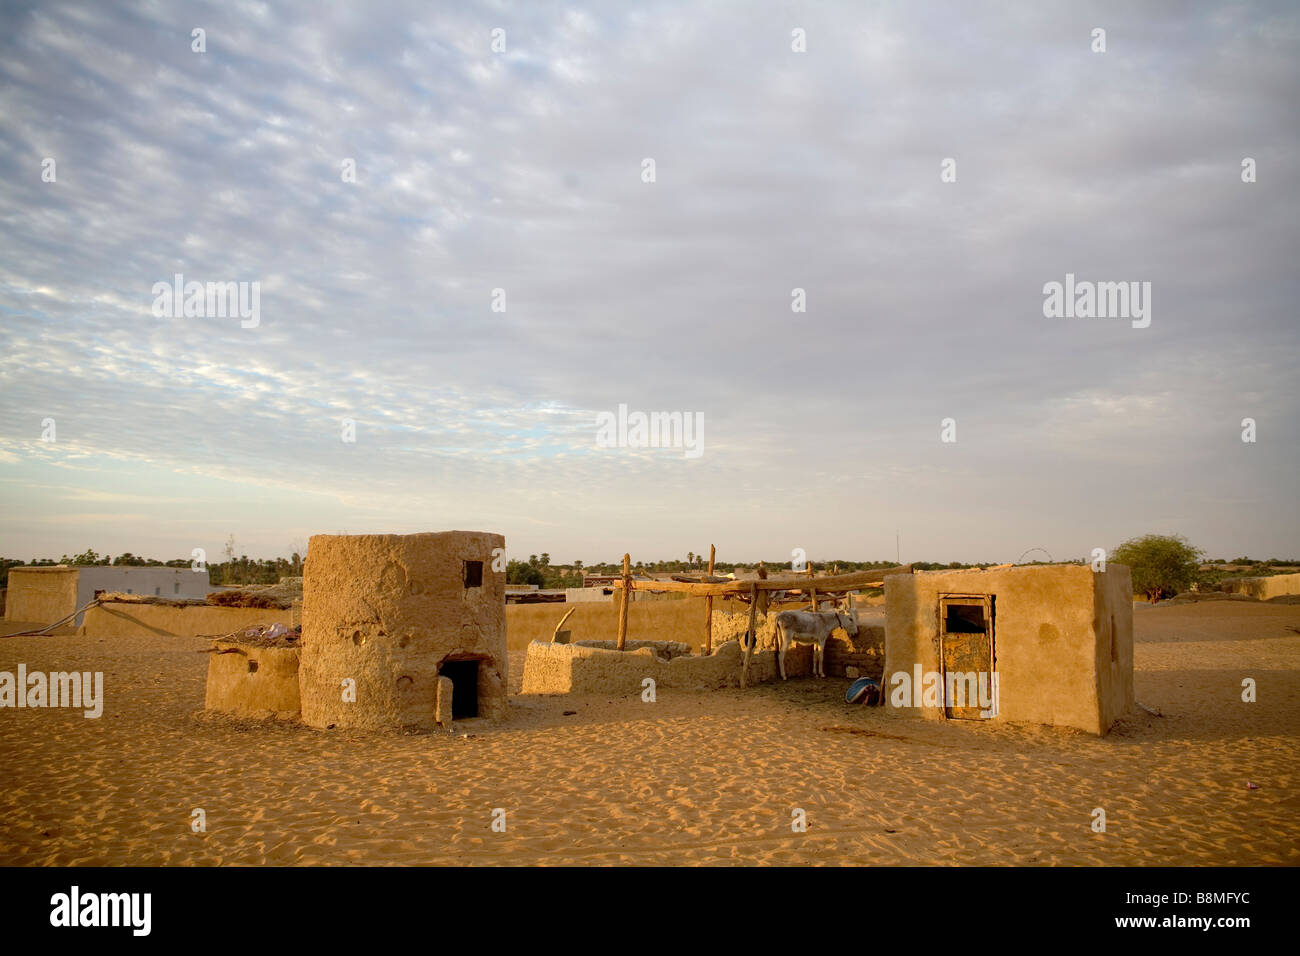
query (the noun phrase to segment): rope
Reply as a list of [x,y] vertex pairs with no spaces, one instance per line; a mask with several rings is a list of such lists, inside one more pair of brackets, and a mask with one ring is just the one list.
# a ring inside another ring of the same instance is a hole
[[99,605],[103,603],[101,599],[97,598],[86,605],[60,620],[43,628],[4,635],[0,635],[2,637],[40,636],[46,632],[61,626],[91,608]]

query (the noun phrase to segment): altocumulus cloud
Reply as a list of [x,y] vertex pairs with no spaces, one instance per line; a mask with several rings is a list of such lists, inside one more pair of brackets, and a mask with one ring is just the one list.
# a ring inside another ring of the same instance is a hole
[[[651,556],[715,540],[735,556],[789,545],[864,557],[891,554],[894,528],[932,557],[1012,559],[1039,543],[1070,557],[1140,530],[1179,530],[1210,547],[1285,550],[1296,541],[1296,510],[1284,511],[1297,469],[1294,296],[1298,16],[1289,4],[1157,5],[721,4],[568,5],[64,4],[8,5],[0,16],[0,459],[7,539],[39,553],[82,545],[61,497],[31,497],[41,483],[92,489],[100,469],[129,467],[138,493],[167,499],[175,548],[228,527],[280,551],[285,529],[495,527],[523,546],[592,559],[632,546]],[[595,415],[619,405],[705,414],[708,441],[701,459],[595,448]],[[1152,282],[1153,325],[1043,319],[1041,285],[1064,276]],[[179,273],[196,280],[260,282],[262,324],[244,331],[236,320],[153,318],[150,287]],[[189,512],[177,504],[176,473],[227,482],[228,499],[196,488]],[[89,517],[85,530],[139,551],[123,523]],[[1234,427],[1248,414],[1263,424],[1246,463]],[[262,488],[285,497],[274,515],[243,504]],[[958,419],[957,446],[939,444],[939,421]],[[1241,157],[1259,161],[1259,183],[1240,183]],[[38,442],[44,417],[57,419],[59,441]],[[943,158],[957,159],[957,183],[939,183]],[[1095,26],[1108,29],[1107,53],[1088,49]],[[807,290],[808,313],[790,313],[794,287]],[[340,442],[341,419],[357,421],[357,444]],[[57,160],[57,183],[41,182],[42,158]],[[793,28],[807,31],[807,53],[790,51]],[[656,159],[657,182],[640,181],[643,158]],[[191,51],[192,29],[206,31],[206,53]],[[507,290],[506,311],[490,311],[495,288]]]

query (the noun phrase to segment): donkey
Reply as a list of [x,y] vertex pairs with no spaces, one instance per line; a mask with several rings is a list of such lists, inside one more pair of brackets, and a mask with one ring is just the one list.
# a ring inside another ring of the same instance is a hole
[[859,631],[855,608],[847,614],[838,610],[824,611],[782,611],[776,616],[775,629],[777,641],[779,669],[782,679],[786,679],[784,663],[786,653],[792,643],[810,643],[814,645],[814,675],[825,678],[824,663],[825,645],[832,632],[837,628],[842,628],[850,636],[856,636]]

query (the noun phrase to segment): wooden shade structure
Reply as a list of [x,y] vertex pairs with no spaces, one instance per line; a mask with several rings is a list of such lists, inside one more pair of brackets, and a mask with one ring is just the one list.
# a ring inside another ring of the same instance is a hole
[[806,574],[798,576],[769,577],[765,579],[747,580],[715,579],[711,581],[699,580],[645,581],[633,580],[629,575],[613,582],[613,588],[654,592],[683,592],[692,596],[711,597],[724,596],[747,601],[751,591],[786,591],[815,592],[824,596],[839,595],[847,592],[882,586],[884,578],[889,575],[913,572],[911,564],[821,577],[811,577]]
[[757,614],[761,607],[765,615],[771,592],[807,592],[812,610],[817,608],[818,596],[839,598],[861,589],[882,586],[885,577],[894,574],[911,574],[913,569],[911,564],[813,578],[811,565],[805,574],[747,580],[720,579],[713,576],[715,548],[711,545],[708,575],[699,580],[676,574],[671,581],[635,581],[630,574],[630,555],[624,554],[622,578],[612,583],[618,592],[619,604],[618,649],[624,650],[626,637],[628,605],[633,590],[653,592],[681,592],[691,596],[704,597],[706,602],[703,649],[705,655],[711,654],[712,606],[714,597],[727,597],[750,604],[749,622],[741,680],[742,687],[747,685],[747,670],[756,638],[755,631]]

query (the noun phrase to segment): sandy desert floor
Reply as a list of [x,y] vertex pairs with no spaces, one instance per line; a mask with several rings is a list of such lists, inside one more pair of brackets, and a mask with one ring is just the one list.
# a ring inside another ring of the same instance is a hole
[[[107,702],[99,720],[66,710],[0,710],[0,864],[1053,864],[1296,865],[1300,851],[1300,606],[1224,603],[1135,609],[1137,698],[1164,715],[1129,717],[1103,739],[1067,731],[919,721],[843,704],[843,679],[705,693],[661,692],[655,704],[631,698],[512,697],[512,717],[497,729],[474,728],[474,736],[367,736],[207,716],[203,712],[206,639],[17,638],[0,640],[0,670],[103,670]],[[1258,703],[1241,702],[1242,678],[1258,681]],[[1096,806],[1106,810],[1107,833],[1089,828]],[[206,812],[207,833],[191,832],[193,809]],[[806,812],[807,833],[790,830],[795,807]],[[512,684],[518,690],[523,654],[511,652]],[[490,829],[495,808],[506,810],[506,833]]]

